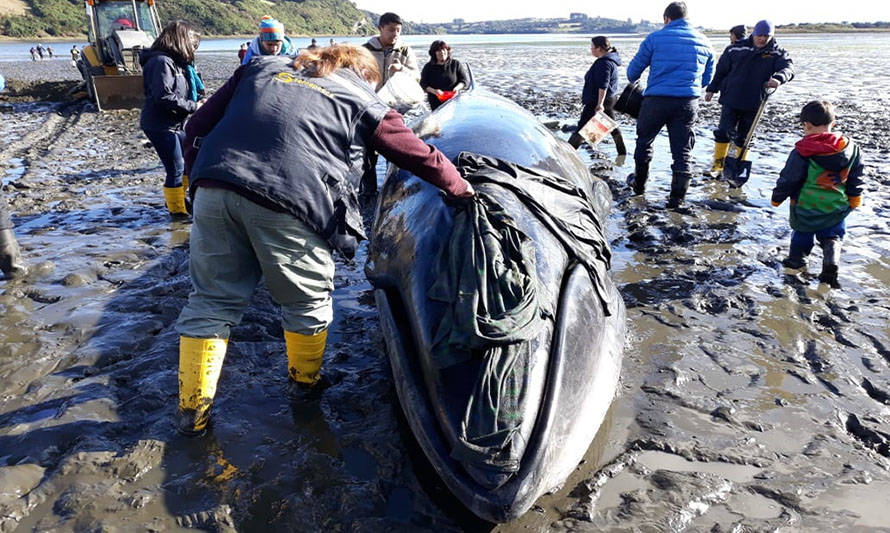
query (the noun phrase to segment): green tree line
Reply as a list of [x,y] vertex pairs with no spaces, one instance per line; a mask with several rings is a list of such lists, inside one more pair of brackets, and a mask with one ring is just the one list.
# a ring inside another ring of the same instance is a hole
[[[341,35],[374,33],[374,27],[367,15],[348,0],[235,0],[158,0],[157,5],[162,21],[181,19],[195,23],[205,35],[231,35],[256,33],[260,16],[270,15],[283,22],[288,34],[324,34]],[[30,14],[0,17],[0,35],[21,38],[48,36],[83,36],[86,32],[86,25],[83,0],[24,0],[30,8]]]

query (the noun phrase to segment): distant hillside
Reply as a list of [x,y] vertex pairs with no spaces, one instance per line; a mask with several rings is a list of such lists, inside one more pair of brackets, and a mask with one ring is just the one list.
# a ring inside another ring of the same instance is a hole
[[648,33],[662,26],[643,20],[636,22],[630,19],[621,20],[598,17],[590,17],[584,14],[576,13],[569,18],[530,18],[475,22],[465,22],[461,19],[455,19],[451,22],[435,24],[407,23],[405,32],[423,34],[489,34],[512,33],[582,33],[586,34],[605,33]]
[[[366,15],[348,0],[158,0],[157,5],[163,22],[179,18],[193,22],[207,35],[255,34],[260,16],[267,14],[274,16],[283,22],[288,34],[331,34],[338,35],[375,33],[375,28]],[[83,0],[24,0],[24,4],[29,8],[29,14],[19,15],[0,15],[0,35],[23,38],[47,36],[80,36],[86,33]]]
[[806,23],[781,25],[777,26],[777,31],[784,33],[832,33],[853,32],[876,31],[890,31],[890,22],[855,22],[825,23]]

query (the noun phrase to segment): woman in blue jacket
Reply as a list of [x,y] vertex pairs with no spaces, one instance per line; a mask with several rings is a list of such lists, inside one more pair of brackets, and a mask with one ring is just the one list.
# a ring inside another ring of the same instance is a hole
[[171,215],[178,216],[187,215],[186,199],[187,180],[183,180],[184,166],[181,142],[184,137],[183,125],[188,116],[195,112],[199,106],[199,99],[204,95],[204,86],[194,67],[195,52],[199,43],[199,34],[191,25],[182,21],[174,21],[166,26],[151,48],[141,53],[140,60],[143,70],[145,100],[140,119],[140,126],[154,147],[165,169],[166,175],[164,190],[165,203]]
[[[585,82],[582,92],[582,98],[583,110],[577,127],[579,131],[598,111],[602,111],[611,118],[615,119],[614,106],[617,99],[618,81],[618,67],[622,64],[617,49],[613,47],[607,37],[597,36],[591,39],[591,54],[597,58],[585,75]],[[616,128],[611,133],[615,143],[618,155],[626,155],[626,149],[620,129]],[[573,133],[568,142],[577,149],[584,140],[580,133]]]

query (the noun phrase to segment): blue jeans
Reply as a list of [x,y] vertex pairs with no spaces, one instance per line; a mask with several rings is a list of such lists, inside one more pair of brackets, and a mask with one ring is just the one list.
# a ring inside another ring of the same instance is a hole
[[177,330],[182,336],[197,338],[228,338],[231,327],[240,323],[244,311],[250,303],[257,285],[263,279],[271,297],[281,308],[283,329],[305,335],[313,335],[326,329],[333,320],[332,292],[335,266],[330,247],[325,240],[291,214],[273,211],[254,203],[233,191],[199,186],[196,190],[190,239],[189,269],[193,290],[178,319]]
[[166,174],[164,187],[178,187],[182,185],[182,176],[184,172],[184,162],[182,149],[181,145],[185,137],[184,131],[158,130],[143,130],[146,136],[151,142],[157,153],[164,167]]
[[809,255],[814,245],[814,238],[819,240],[820,243],[829,239],[842,239],[845,235],[845,220],[831,227],[815,232],[810,232],[792,231],[791,242],[790,246],[792,253],[796,251],[803,256]]
[[654,151],[652,147],[652,143],[662,128],[667,126],[673,162],[671,166],[673,177],[671,188],[671,197],[681,198],[685,197],[692,173],[691,154],[695,141],[693,126],[697,118],[698,99],[691,97],[646,96],[643,101],[637,122],[637,138],[634,158],[637,163],[647,165],[652,160]]

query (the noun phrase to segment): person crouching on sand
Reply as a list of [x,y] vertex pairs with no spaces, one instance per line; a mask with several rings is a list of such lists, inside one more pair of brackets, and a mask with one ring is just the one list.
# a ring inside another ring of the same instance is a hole
[[333,249],[352,258],[359,240],[365,238],[354,185],[348,180],[360,167],[364,150],[377,150],[389,160],[457,197],[473,196],[474,191],[442,153],[421,141],[404,123],[401,116],[380,100],[373,88],[380,78],[377,60],[363,47],[344,44],[301,53],[296,60],[285,57],[267,57],[242,65],[186,124],[186,146],[194,146],[194,139],[202,138],[196,157],[193,148],[186,153],[193,188],[194,208],[190,240],[189,269],[193,290],[176,323],[180,336],[178,429],[186,434],[200,434],[207,426],[232,326],[238,324],[261,278],[281,310],[289,380],[298,388],[318,388],[328,328],[333,319],[332,297],[334,270]]

